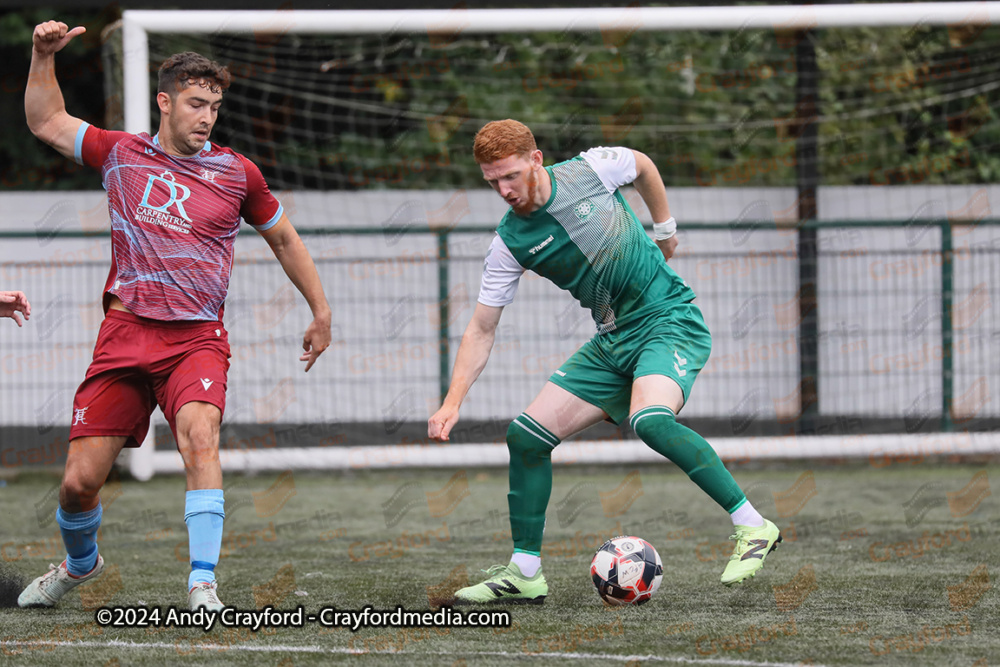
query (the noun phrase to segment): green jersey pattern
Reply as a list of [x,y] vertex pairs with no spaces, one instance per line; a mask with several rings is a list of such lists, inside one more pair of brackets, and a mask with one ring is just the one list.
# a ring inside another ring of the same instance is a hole
[[592,166],[580,156],[546,168],[552,180],[552,194],[544,206],[524,218],[509,210],[497,228],[497,233],[520,265],[550,280],[559,287],[568,291],[591,312],[599,334],[609,332],[626,323],[676,304],[689,302],[695,298],[694,292],[665,261],[660,250],[650,238],[619,191],[609,192]]

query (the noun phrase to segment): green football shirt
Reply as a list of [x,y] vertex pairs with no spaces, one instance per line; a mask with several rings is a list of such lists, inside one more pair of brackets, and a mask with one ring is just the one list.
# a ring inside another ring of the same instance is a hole
[[694,292],[665,261],[661,252],[645,231],[618,188],[635,180],[636,172],[634,154],[626,147],[597,147],[568,160],[546,168],[552,180],[552,192],[548,201],[537,211],[523,217],[509,210],[500,223],[486,258],[478,302],[491,306],[505,306],[513,301],[520,277],[525,270],[531,270],[569,292],[591,312],[599,334],[612,331],[628,322],[694,299]]

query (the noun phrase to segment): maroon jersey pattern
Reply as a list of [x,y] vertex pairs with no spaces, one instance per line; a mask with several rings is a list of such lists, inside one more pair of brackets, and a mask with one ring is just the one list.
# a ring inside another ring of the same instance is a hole
[[116,295],[127,309],[138,316],[158,320],[220,320],[231,274],[235,240],[242,217],[260,232],[276,225],[284,211],[270,191],[259,169],[249,160],[230,149],[207,143],[202,151],[191,157],[169,156],[152,136],[102,130],[83,122],[77,136],[75,156],[80,163],[100,170],[107,194],[112,228],[112,264],[105,287],[105,310],[109,294]]

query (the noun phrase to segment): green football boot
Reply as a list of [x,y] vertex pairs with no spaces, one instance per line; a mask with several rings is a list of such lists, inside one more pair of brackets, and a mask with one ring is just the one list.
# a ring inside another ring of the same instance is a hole
[[548,587],[540,567],[532,578],[525,578],[516,564],[510,563],[506,565],[496,565],[485,571],[488,576],[486,580],[478,584],[460,589],[455,593],[453,604],[458,605],[507,604],[543,604],[548,592]]
[[759,527],[741,526],[735,526],[735,534],[729,537],[736,541],[736,545],[721,579],[722,583],[728,587],[753,577],[762,568],[766,556],[777,547],[782,540],[779,530],[775,524],[765,518],[764,525]]

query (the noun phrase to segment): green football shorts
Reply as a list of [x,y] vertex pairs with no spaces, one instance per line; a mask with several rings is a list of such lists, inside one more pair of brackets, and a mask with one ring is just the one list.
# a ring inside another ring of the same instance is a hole
[[578,397],[604,410],[616,425],[628,420],[633,380],[648,375],[664,375],[679,383],[686,403],[696,377],[707,361],[711,350],[711,336],[698,306],[691,302],[670,307],[666,312],[639,319],[611,332],[594,336],[555,371],[549,380]]

